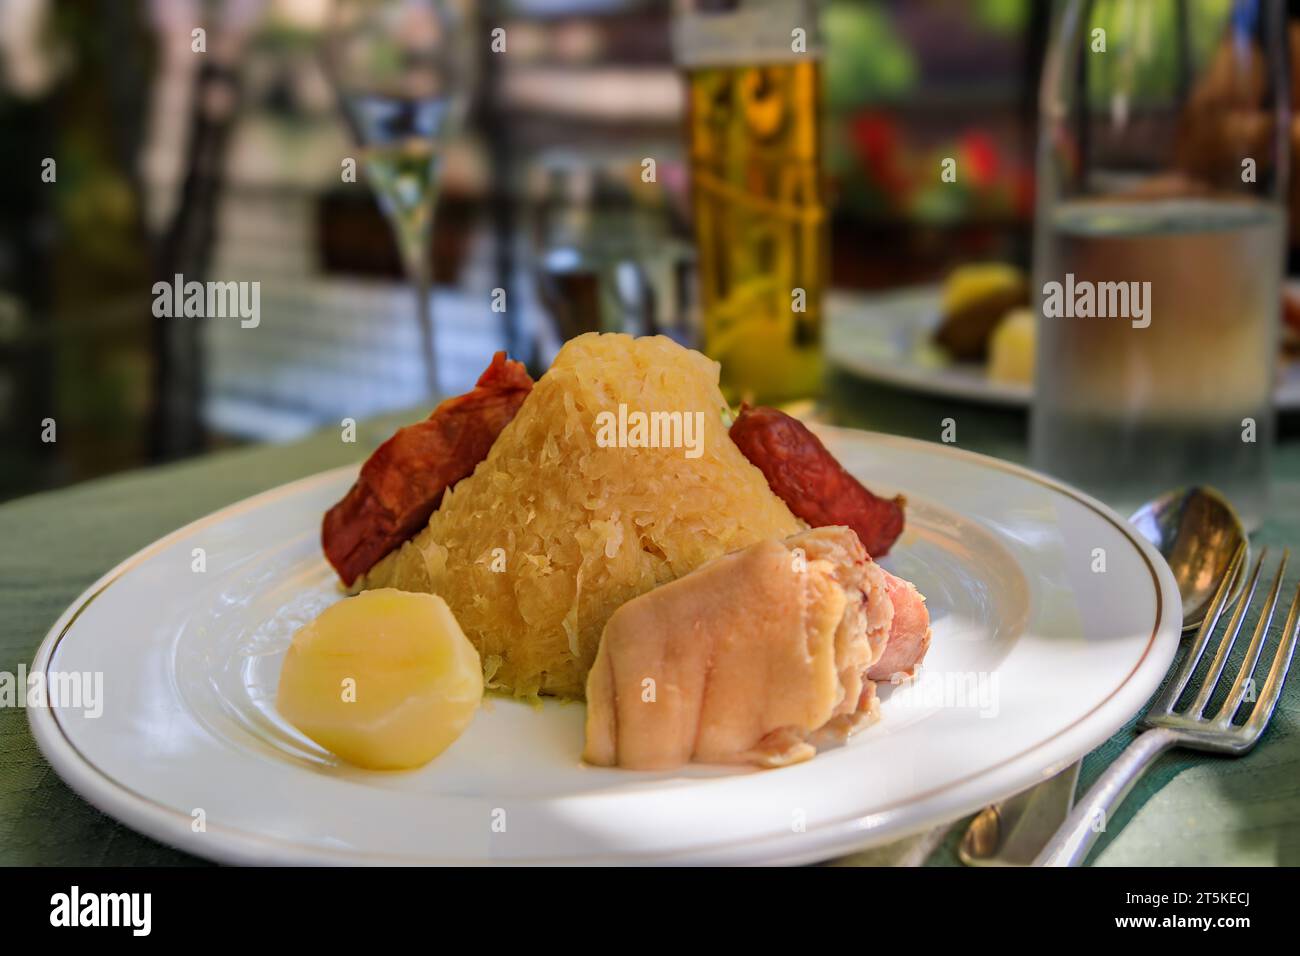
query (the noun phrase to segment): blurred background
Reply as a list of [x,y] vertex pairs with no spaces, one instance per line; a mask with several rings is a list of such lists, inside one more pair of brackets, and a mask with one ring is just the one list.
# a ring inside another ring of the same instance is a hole
[[[329,0],[157,0],[134,2],[0,0],[0,497],[5,498],[233,444],[288,441],[343,420],[427,406],[428,392],[411,287],[398,243],[364,171],[349,182],[340,169],[357,154],[319,48],[330,17]],[[671,4],[652,0],[466,0],[455,7],[472,78],[463,118],[441,151],[438,206],[429,250],[439,389],[449,395],[469,388],[496,349],[505,348],[540,372],[565,336],[595,324],[668,332],[693,343],[699,310],[684,127],[689,94],[674,62]],[[1030,264],[1039,78],[1058,4],[1020,0],[828,0],[820,8],[830,300],[943,282],[963,262]],[[173,276],[261,282],[260,323],[155,318],[153,282]],[[963,174],[954,186],[935,174],[944,158],[955,157]],[[488,37],[503,27],[507,55],[492,51]],[[655,189],[645,189],[645,158],[654,158]],[[57,422],[57,442],[41,440],[46,419]],[[45,159],[57,159],[55,181],[41,179]],[[194,53],[194,27],[206,30],[204,53]]]

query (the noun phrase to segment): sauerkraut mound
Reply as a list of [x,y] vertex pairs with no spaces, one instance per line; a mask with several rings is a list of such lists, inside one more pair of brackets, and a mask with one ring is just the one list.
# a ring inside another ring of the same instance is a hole
[[[378,563],[362,581],[363,588],[388,587],[441,594],[480,653],[489,687],[528,698],[542,693],[580,699],[606,621],[620,605],[717,557],[761,540],[786,537],[803,527],[729,438],[721,413],[727,406],[718,388],[719,366],[667,338],[591,333],[568,342],[473,473],[449,491],[423,531]],[[702,413],[702,448],[678,447],[601,447],[597,416],[606,411],[617,417],[621,403],[626,413]]]

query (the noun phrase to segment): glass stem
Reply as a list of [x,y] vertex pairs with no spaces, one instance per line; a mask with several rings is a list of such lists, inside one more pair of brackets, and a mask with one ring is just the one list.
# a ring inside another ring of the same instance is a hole
[[422,231],[417,242],[413,243],[415,253],[407,258],[414,260],[407,263],[408,273],[413,281],[416,298],[416,318],[419,328],[422,356],[425,368],[426,386],[431,397],[440,395],[436,342],[432,301],[432,278],[430,261],[432,228],[430,223]]

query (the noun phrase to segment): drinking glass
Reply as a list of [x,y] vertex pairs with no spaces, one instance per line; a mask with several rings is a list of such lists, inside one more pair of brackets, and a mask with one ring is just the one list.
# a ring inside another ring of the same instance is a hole
[[1286,232],[1284,202],[1288,163],[1288,80],[1282,3],[1268,0],[1072,0],[1065,9],[1046,60],[1042,82],[1034,272],[1039,331],[1030,453],[1035,466],[1091,491],[1122,513],[1169,487],[1198,483],[1214,485],[1232,500],[1249,526],[1258,525],[1266,509]]
[[690,185],[700,286],[702,348],[722,365],[722,388],[728,399],[777,403],[819,393],[823,372],[822,307],[829,266],[829,240],[822,161],[822,85],[817,0],[676,0],[674,23],[675,59],[685,74]]
[[361,164],[394,233],[406,273],[415,285],[419,326],[428,390],[438,393],[437,353],[431,299],[431,241],[438,180],[445,143],[463,108],[467,67],[463,43],[457,35],[454,4],[443,0],[335,0],[325,43],[327,71],[340,99],[343,113],[360,150]]

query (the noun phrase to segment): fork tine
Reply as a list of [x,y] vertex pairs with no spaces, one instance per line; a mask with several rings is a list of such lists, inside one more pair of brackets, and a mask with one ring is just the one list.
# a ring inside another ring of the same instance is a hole
[[[1267,551],[1264,547],[1255,563],[1247,589],[1237,605],[1228,627],[1226,628],[1200,689],[1186,713],[1198,718],[1202,713],[1219,681],[1226,663],[1240,631],[1247,611],[1253,600],[1258,580]],[[1280,577],[1274,585],[1280,585]]]
[[[1194,644],[1190,649],[1176,677],[1172,679],[1148,709],[1146,717],[1169,714],[1193,675],[1214,630],[1217,625],[1245,559],[1246,545],[1243,541],[1235,553],[1198,632]],[[1243,603],[1249,603],[1244,593],[1239,600]]]
[[1279,639],[1278,649],[1263,690],[1248,721],[1243,725],[1252,743],[1261,734],[1272,714],[1281,693],[1300,632],[1300,585],[1298,585],[1283,631]]
[[[1222,706],[1214,718],[1215,722],[1225,727],[1230,724],[1245,695],[1246,688],[1251,679],[1271,626],[1289,558],[1289,550],[1284,550],[1267,599],[1265,607],[1261,610],[1258,621],[1238,674]],[[1201,695],[1208,702],[1209,695],[1203,688]],[[1199,707],[1196,712],[1198,716],[1202,713]]]

